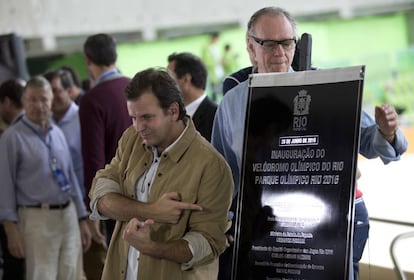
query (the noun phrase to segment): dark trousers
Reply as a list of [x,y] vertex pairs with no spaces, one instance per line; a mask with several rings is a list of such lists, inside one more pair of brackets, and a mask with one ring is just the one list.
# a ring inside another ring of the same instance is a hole
[[20,259],[13,257],[10,253],[8,249],[7,242],[7,237],[2,224],[0,224],[0,238],[2,254],[3,262],[3,280],[23,280],[25,277],[25,264],[24,259]]
[[369,227],[370,229],[368,212],[364,202],[361,198],[358,203],[355,203],[355,213],[354,224],[353,247],[353,258],[354,280],[358,280],[359,266],[359,261],[361,260],[366,243],[369,236]]
[[117,221],[109,219],[111,220],[105,220],[104,223],[105,227],[105,231],[107,247],[109,247],[109,245],[112,235],[115,225],[116,222]]
[[92,244],[90,248],[83,256],[83,260],[84,272],[88,280],[99,280],[101,279],[107,251],[106,247],[101,244],[99,244],[92,240]]
[[232,269],[233,249],[233,245],[234,247],[233,243],[229,248],[225,248],[227,249],[220,255],[219,260],[219,267],[218,280],[230,280],[231,278]]

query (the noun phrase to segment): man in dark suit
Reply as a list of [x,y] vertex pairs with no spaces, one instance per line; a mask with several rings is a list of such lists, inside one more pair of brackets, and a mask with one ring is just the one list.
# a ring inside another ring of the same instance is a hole
[[205,93],[207,77],[207,71],[205,66],[201,59],[190,53],[173,53],[168,58],[168,70],[170,74],[177,82],[183,95],[184,104],[186,108],[187,114],[191,116],[197,130],[210,142],[213,122],[217,106],[214,102],[209,99]]

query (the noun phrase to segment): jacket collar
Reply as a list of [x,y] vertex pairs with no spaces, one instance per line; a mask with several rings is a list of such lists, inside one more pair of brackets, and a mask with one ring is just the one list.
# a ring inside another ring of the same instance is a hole
[[[171,148],[172,149],[168,149],[162,153],[160,157],[165,158],[170,157],[174,162],[178,162],[180,159],[184,154],[191,144],[196,136],[197,132],[198,133],[191,118],[188,116],[185,117],[185,122],[187,123],[186,128],[179,137],[180,137],[179,141],[174,144]],[[146,151],[152,153],[152,147],[145,144],[143,144],[144,147]]]

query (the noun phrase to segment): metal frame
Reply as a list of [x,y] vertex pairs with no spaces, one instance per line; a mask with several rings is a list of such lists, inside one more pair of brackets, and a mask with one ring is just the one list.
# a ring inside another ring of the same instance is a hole
[[403,233],[396,236],[392,241],[390,245],[390,253],[392,261],[394,265],[394,270],[397,274],[398,280],[408,280],[405,275],[404,271],[402,270],[401,266],[398,261],[395,250],[396,246],[396,244],[400,241],[404,239],[410,238],[414,238],[414,231],[410,231],[410,232]]

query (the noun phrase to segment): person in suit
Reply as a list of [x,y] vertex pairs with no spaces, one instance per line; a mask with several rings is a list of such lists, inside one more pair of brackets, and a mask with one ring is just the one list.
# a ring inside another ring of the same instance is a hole
[[217,106],[205,93],[207,77],[207,71],[205,66],[201,59],[190,53],[182,52],[184,53],[173,53],[168,58],[168,70],[170,74],[176,81],[179,87],[182,92],[187,114],[191,116],[196,128],[200,133],[204,137],[209,141],[211,140],[211,135],[214,118]]

